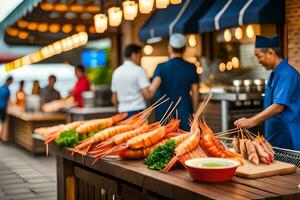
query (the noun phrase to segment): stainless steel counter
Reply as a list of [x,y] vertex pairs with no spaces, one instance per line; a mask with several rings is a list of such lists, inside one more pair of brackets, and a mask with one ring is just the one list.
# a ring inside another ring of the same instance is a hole
[[117,111],[115,107],[87,107],[83,108],[73,108],[68,111],[68,122],[75,121],[86,120],[90,119],[99,118],[109,117],[117,113]]
[[[237,101],[241,101],[258,100],[262,100],[263,98],[263,94],[259,93],[229,93],[225,92],[223,93],[212,93],[212,100],[218,100],[223,101],[221,100],[229,101],[233,101],[233,102]],[[209,94],[201,94],[201,98],[205,98],[204,97]]]

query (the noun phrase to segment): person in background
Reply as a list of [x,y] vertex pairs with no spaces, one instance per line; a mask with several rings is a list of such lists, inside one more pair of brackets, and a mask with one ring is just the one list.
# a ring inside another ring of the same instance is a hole
[[16,105],[23,109],[25,108],[26,93],[24,91],[24,82],[25,84],[24,80],[21,80],[19,84],[19,89],[16,94]]
[[32,95],[39,95],[40,93],[40,88],[39,81],[38,80],[34,80],[32,90]]
[[125,60],[121,66],[120,66],[113,72],[111,89],[112,93],[112,101],[113,105],[117,108],[118,112],[128,112],[127,118],[141,111],[146,108],[146,104],[145,99],[150,99],[148,88],[150,84],[145,71],[140,67],[141,59],[141,47],[134,44],[129,44],[125,49],[124,54]]
[[71,94],[72,97],[73,95],[75,102],[76,102],[78,107],[83,107],[84,103],[83,101],[82,94],[85,91],[89,91],[90,89],[90,83],[88,79],[87,78],[84,73],[85,71],[83,66],[81,65],[77,65],[75,68],[75,74],[78,80],[77,81]]
[[[199,77],[196,72],[196,67],[195,65],[185,61],[183,57],[186,45],[186,39],[184,35],[177,33],[170,36],[168,50],[170,55],[170,59],[166,62],[159,64],[155,70],[152,81],[149,91],[151,96],[155,94],[156,100],[160,99],[165,94],[170,97],[171,101],[176,102],[180,97],[182,98],[177,108],[178,112],[178,117],[181,121],[180,126],[181,129],[188,131],[190,130],[189,119],[192,113],[196,111],[199,101]],[[156,119],[159,120],[163,117],[169,105],[166,103],[156,108]]]
[[293,66],[289,65],[287,60],[283,58],[279,43],[279,37],[277,36],[270,38],[266,38],[262,36],[256,36],[255,50],[255,54],[258,59],[258,62],[267,70],[273,70],[269,77],[265,90],[264,103],[264,110],[252,117],[248,118],[242,118],[235,121],[234,124],[238,127],[249,129],[265,121],[265,137],[273,146],[290,149],[300,150],[300,74]]
[[3,140],[2,133],[2,125],[5,119],[6,113],[7,108],[9,103],[10,93],[9,87],[12,83],[13,82],[13,78],[11,77],[12,76],[8,77],[4,85],[0,87],[0,138],[2,138]]
[[55,85],[57,78],[56,80],[56,76],[52,75],[50,75],[48,79],[48,85],[41,90],[40,98],[41,102],[41,106],[42,105],[46,103],[50,102],[54,100],[57,100],[61,98],[60,93],[55,89]]

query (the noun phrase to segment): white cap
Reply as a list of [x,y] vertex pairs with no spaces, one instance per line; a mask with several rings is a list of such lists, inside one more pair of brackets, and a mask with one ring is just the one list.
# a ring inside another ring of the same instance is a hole
[[183,34],[177,33],[175,33],[171,35],[169,41],[169,45],[174,48],[178,49],[182,48],[186,45],[186,41],[187,43],[185,36]]

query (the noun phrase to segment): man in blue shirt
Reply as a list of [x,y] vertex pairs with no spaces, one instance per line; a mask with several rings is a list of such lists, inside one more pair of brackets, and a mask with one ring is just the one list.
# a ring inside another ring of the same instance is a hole
[[250,128],[265,121],[265,134],[266,138],[273,146],[297,150],[300,151],[300,74],[295,68],[288,64],[287,60],[283,59],[281,53],[279,46],[279,40],[278,36],[271,38],[267,38],[260,36],[256,36],[256,42],[255,55],[257,56],[259,63],[263,65],[268,70],[272,70],[265,89],[264,110],[251,118],[242,118],[234,122],[236,126],[244,128]]
[[[178,113],[178,117],[181,121],[180,126],[183,130],[189,131],[190,128],[189,123],[189,119],[191,115],[197,108],[199,100],[199,77],[196,72],[196,66],[186,61],[182,58],[185,50],[186,42],[184,35],[176,33],[171,36],[170,39],[168,49],[170,55],[170,59],[166,62],[159,64],[155,70],[152,82],[149,88],[150,93],[155,94],[156,99],[160,98],[166,94],[171,100],[175,102],[181,97],[182,98],[177,108]],[[169,105],[165,103],[156,109],[156,117],[159,121],[164,115]],[[174,111],[173,116],[174,118],[176,116]]]
[[8,77],[5,84],[4,85],[0,87],[0,123],[4,121],[7,107],[10,95],[10,92],[8,87],[12,84],[13,80],[13,78],[12,77]]

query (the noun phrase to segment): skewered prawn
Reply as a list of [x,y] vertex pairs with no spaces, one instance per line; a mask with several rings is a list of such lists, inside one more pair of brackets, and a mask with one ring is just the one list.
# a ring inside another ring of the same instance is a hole
[[118,114],[108,118],[98,119],[90,120],[76,128],[76,132],[79,134],[84,134],[89,133],[93,131],[97,131],[100,128],[107,128],[112,126],[113,124],[118,122],[122,120],[127,117],[128,113],[121,113],[123,114]]
[[254,144],[250,141],[252,140],[246,140],[246,145],[248,156],[248,160],[253,163],[257,165],[259,164],[259,160]]
[[58,125],[49,127],[44,127],[35,129],[34,132],[35,133],[36,133],[45,137],[47,136],[55,133],[62,129],[64,125],[62,124]]
[[235,152],[239,154],[240,152],[240,146],[239,141],[240,143],[239,139],[239,137],[238,139],[235,135],[234,138],[232,142],[232,145],[235,151]]
[[[165,142],[169,140],[170,139],[164,139],[149,147],[143,148],[145,149],[141,149],[133,150],[128,148],[124,150],[123,150],[119,153],[119,157],[122,159],[139,159],[146,158],[154,149],[160,145],[164,144]],[[189,134],[183,134],[173,137],[169,138],[171,139],[174,139],[177,145],[179,144],[189,137],[191,134],[187,133]]]
[[104,141],[118,134],[126,132],[134,129],[140,126],[146,122],[146,120],[154,108],[167,101],[169,99],[163,100],[161,103],[162,98],[159,100],[151,106],[142,112],[138,113],[116,126],[105,129],[101,131],[100,131],[91,137],[83,141],[73,149],[73,153],[75,152],[80,153],[84,155],[86,155],[89,150],[90,150],[91,146],[95,144],[95,143],[99,143]]
[[243,164],[243,162],[239,155],[232,152],[231,152],[222,145],[220,143],[215,137],[212,131],[204,121],[199,123],[202,132],[201,135],[201,144],[206,153],[211,156],[225,158],[234,159],[238,161],[242,164]]
[[188,159],[201,158],[208,157],[204,150],[203,149],[200,144],[195,148],[195,149],[181,156],[179,160],[182,165],[185,166],[185,161],[190,160]]
[[59,131],[53,134],[49,135],[45,138],[45,142],[44,142],[46,145],[53,141],[60,136],[60,134],[66,131],[75,130],[76,128],[84,123],[84,121],[76,121],[78,122],[73,122],[65,125],[63,126],[62,127]]
[[120,125],[112,127],[103,130],[97,133],[91,137],[85,140],[84,140],[78,145],[74,147],[73,152],[82,153],[80,154],[86,155],[89,150],[93,144],[101,142],[115,135],[128,131],[132,130],[137,127],[135,126],[137,125]]
[[161,126],[149,132],[139,135],[136,136],[130,139],[125,143],[119,144],[121,145],[116,146],[109,150],[99,154],[94,154],[96,158],[96,161],[101,158],[105,156],[113,154],[128,149],[133,149],[131,150],[137,149],[141,149],[152,146],[162,139],[169,133],[175,131],[178,127],[180,123],[180,120],[174,119],[165,126]]
[[257,152],[260,159],[263,163],[268,164],[272,163],[272,161],[268,154],[264,151],[263,147],[255,140],[253,141],[252,142]]
[[118,145],[120,145],[128,141],[129,139],[141,134],[142,134],[148,131],[151,131],[159,127],[159,123],[157,122],[155,123],[150,125],[144,124],[140,127],[137,128],[137,129],[126,132],[116,135],[109,139],[99,144],[92,149],[91,153],[95,155],[100,154]]
[[180,160],[181,156],[193,150],[199,145],[200,139],[200,131],[197,120],[193,120],[195,121],[192,123],[191,131],[191,135],[176,147],[174,151],[174,157],[173,157],[162,171],[162,173],[166,173],[173,167],[176,162]]

